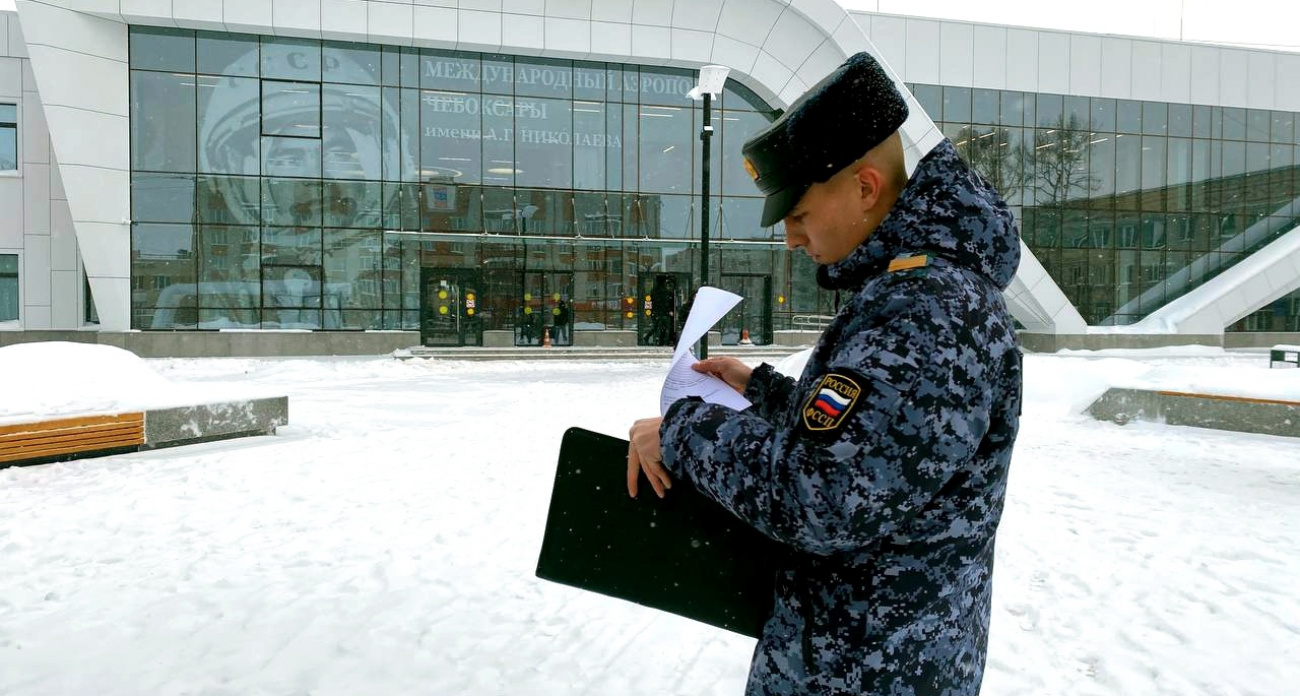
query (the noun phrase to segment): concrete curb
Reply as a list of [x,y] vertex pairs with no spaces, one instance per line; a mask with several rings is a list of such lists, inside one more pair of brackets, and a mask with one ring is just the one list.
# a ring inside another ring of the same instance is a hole
[[1191,426],[1231,431],[1294,437],[1300,437],[1300,402],[1151,390],[1112,388],[1095,401],[1086,411],[1096,419],[1112,421],[1122,425],[1133,420],[1156,422],[1172,425]]

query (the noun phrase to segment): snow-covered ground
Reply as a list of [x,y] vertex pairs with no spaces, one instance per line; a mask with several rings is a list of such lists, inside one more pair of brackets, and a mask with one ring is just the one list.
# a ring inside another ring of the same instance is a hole
[[[0,695],[284,695],[309,694],[584,695],[741,694],[753,641],[614,600],[533,578],[560,435],[571,424],[622,436],[633,419],[654,414],[666,362],[405,362],[376,358],[301,360],[208,359],[147,361],[150,369],[188,393],[288,393],[291,423],[276,436],[45,466],[0,470]],[[1300,397],[1300,371],[1267,370],[1263,354],[1199,350],[1027,357],[1027,404],[998,548],[994,618],[984,695],[1283,696],[1300,688],[1300,444],[1292,439],[1135,423],[1120,428],[1079,414],[1109,384],[1154,379],[1164,386],[1238,383],[1243,394]],[[0,417],[29,411],[74,412],[96,399],[55,393],[32,378],[33,393],[0,392]],[[129,397],[104,388],[100,400],[135,405],[178,388],[133,372]],[[0,350],[0,366],[16,376],[46,367],[38,358]]]

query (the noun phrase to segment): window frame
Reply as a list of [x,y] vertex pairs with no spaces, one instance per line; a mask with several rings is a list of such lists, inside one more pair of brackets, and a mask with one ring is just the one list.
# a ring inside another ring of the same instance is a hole
[[[22,330],[24,318],[23,287],[22,283],[23,269],[23,252],[19,250],[0,250],[0,256],[14,256],[17,260],[16,270],[12,276],[17,284],[17,305],[16,318],[11,320],[0,320],[0,331],[9,330]],[[1,277],[8,278],[9,274],[5,274]],[[14,326],[5,326],[8,324],[14,324]]]
[[0,169],[0,177],[9,176],[16,176],[20,175],[23,158],[21,132],[21,119],[22,105],[18,100],[10,101],[0,101],[0,106],[12,106],[14,110],[14,116],[12,121],[0,120],[0,134],[7,129],[12,129],[14,140],[14,150],[15,156],[13,169]]

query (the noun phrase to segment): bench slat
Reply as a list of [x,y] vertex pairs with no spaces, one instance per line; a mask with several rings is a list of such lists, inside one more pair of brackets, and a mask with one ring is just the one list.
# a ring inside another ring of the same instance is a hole
[[38,430],[53,430],[122,423],[143,422],[143,412],[134,412],[107,416],[90,416],[23,423],[0,426],[0,439],[7,435],[28,432]]
[[93,426],[76,429],[36,430],[8,435],[0,436],[0,447],[46,441],[70,440],[85,437],[91,437],[99,434],[120,432],[136,430],[143,430],[143,422],[137,423],[127,423]]
[[37,447],[20,448],[12,450],[0,449],[0,462],[10,462],[88,452],[99,450],[138,447],[143,444],[143,436],[138,436],[127,438],[105,438],[74,443],[68,443],[48,444]]
[[24,438],[12,438],[0,439],[0,452],[55,446],[74,446],[78,443],[85,443],[106,440],[128,440],[139,439],[143,443],[144,431],[142,426],[124,426],[110,429],[97,429],[93,431],[36,436]]

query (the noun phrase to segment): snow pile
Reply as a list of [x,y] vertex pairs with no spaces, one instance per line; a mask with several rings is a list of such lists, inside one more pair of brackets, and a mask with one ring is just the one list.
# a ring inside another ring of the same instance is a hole
[[147,409],[200,404],[235,398],[249,398],[250,390],[216,386],[197,388],[193,385],[169,381],[158,374],[142,359],[128,351],[111,346],[63,342],[18,343],[0,349],[0,424],[83,414],[107,414]]

